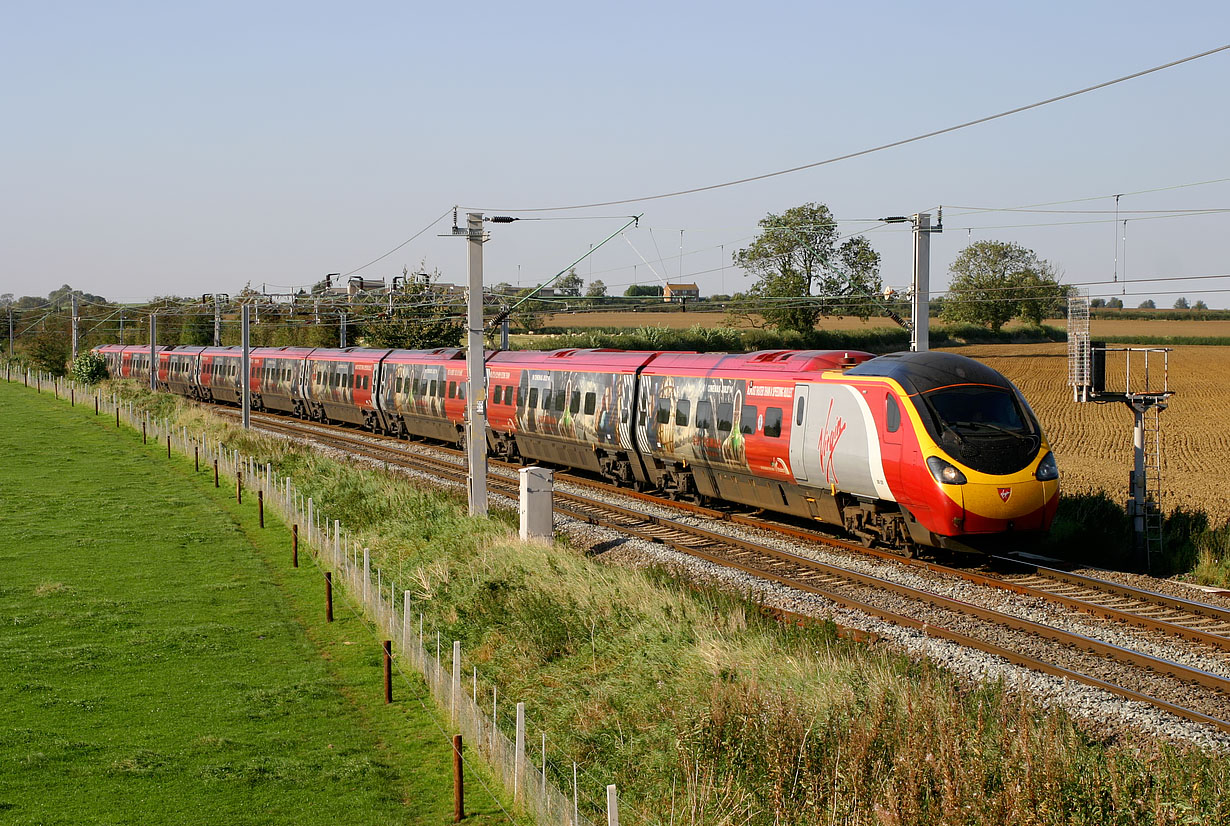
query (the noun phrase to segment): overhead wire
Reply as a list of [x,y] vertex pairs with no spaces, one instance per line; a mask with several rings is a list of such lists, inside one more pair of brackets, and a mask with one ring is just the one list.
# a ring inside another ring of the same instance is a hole
[[1229,43],[1202,52],[1043,100],[958,124],[818,161],[776,171],[698,187],[639,197],[558,206],[523,208],[498,208],[490,211],[529,212],[547,212],[586,209],[658,200],[726,188],[794,173],[864,156],[938,136],[1017,114],[1128,81],[1209,56],[1230,49]]

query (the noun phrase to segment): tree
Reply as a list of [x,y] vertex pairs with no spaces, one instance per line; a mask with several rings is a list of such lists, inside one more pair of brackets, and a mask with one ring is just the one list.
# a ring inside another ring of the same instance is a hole
[[1094,298],[1090,300],[1090,308],[1103,308],[1107,306],[1105,299],[1099,298]]
[[1156,305],[1153,299],[1147,299],[1138,305],[1138,309],[1156,309]]
[[213,342],[213,319],[212,310],[201,305],[194,308],[189,308],[183,317],[179,340],[179,344],[191,346],[210,346]]
[[460,346],[464,332],[464,324],[460,315],[444,301],[441,291],[434,285],[440,274],[422,272],[407,276],[400,293],[396,295],[392,311],[379,312],[365,318],[357,324],[356,337],[362,337],[369,346],[381,348],[421,349]]
[[28,356],[35,366],[47,373],[57,377],[66,375],[67,369],[67,363],[70,356],[70,347],[67,331],[48,331],[38,333],[27,348]]
[[555,291],[557,295],[568,296],[580,296],[583,283],[583,279],[576,273],[575,268],[571,268],[567,274],[555,282]]
[[1106,304],[1107,308],[1112,309],[1123,309],[1123,304],[1122,300],[1116,297],[1111,297],[1113,298],[1108,299]]
[[950,267],[950,286],[943,312],[945,321],[985,325],[996,331],[1013,318],[1019,316],[1035,326],[1056,309],[1056,305],[1068,292],[1059,284],[1052,265],[1030,250],[1012,242],[980,241],[971,244],[961,251]]
[[601,298],[607,296],[607,289],[605,283],[601,280],[592,280],[586,291],[586,297],[593,298]]
[[1203,311],[1208,309],[1207,304],[1202,300],[1197,300],[1191,309],[1198,311]]
[[625,290],[624,297],[662,297],[664,288],[660,285],[655,286],[647,285],[631,285]]
[[744,309],[744,314],[755,306],[766,322],[782,330],[811,331],[822,314],[852,313],[866,318],[871,305],[866,299],[880,291],[879,256],[864,238],[854,238],[837,247],[837,226],[827,205],[809,203],[788,209],[780,215],[771,213],[759,221],[761,231],[750,246],[734,253],[734,262],[758,280],[747,293],[750,300]]
[[1174,303],[1173,308],[1179,310],[1186,310],[1190,309],[1190,305],[1188,301],[1185,297],[1180,297]]

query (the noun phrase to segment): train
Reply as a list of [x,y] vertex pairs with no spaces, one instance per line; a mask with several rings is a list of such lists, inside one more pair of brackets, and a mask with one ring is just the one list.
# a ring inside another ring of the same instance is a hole
[[[902,352],[878,356],[862,351],[774,350],[740,354],[594,349],[485,352],[488,454],[519,463],[540,462],[588,471],[617,486],[656,491],[675,500],[738,505],[790,515],[838,527],[868,546],[883,545],[911,555],[923,548],[987,554],[1034,539],[1049,529],[1058,505],[1059,469],[1039,422],[1022,394],[1005,376],[976,360],[946,352]],[[465,351],[454,347],[428,350],[255,347],[249,351],[251,409],[364,428],[376,433],[465,445],[468,379]],[[110,345],[97,347],[112,376],[148,381],[153,368],[157,387],[201,402],[237,405],[243,392],[241,347],[159,347]]]

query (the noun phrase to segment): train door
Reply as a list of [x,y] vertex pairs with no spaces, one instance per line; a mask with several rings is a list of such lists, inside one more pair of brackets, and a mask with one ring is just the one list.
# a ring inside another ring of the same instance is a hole
[[[882,393],[879,405],[884,424],[881,443],[883,468],[888,486],[895,491],[901,491],[901,477],[900,470],[902,450],[902,438],[903,412],[896,396],[890,389]],[[879,394],[879,391],[870,391],[868,395]]]
[[805,459],[806,446],[804,437],[805,433],[804,424],[807,416],[809,386],[804,384],[796,384],[794,395],[793,425],[791,429],[789,452],[790,465],[793,476],[797,482],[808,482],[807,463]]

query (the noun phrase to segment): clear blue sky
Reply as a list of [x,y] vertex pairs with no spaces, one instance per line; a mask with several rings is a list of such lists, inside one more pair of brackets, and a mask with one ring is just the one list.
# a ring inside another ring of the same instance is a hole
[[[0,12],[0,187],[0,293],[43,294],[63,283],[116,299],[238,291],[244,284],[307,285],[329,272],[348,272],[398,245],[454,204],[486,210],[576,203],[656,194],[804,164],[1027,104],[1230,42],[1230,5],[1224,2],[938,3],[539,3],[477,4],[335,3],[14,3]],[[640,229],[618,238],[577,269],[621,292],[626,284],[658,282],[641,255],[665,278],[699,282],[704,293],[733,292],[751,284],[728,262],[765,214],[811,200],[827,203],[849,233],[868,228],[861,220],[945,206],[945,233],[933,239],[933,277],[942,286],[952,259],[969,240],[1008,239],[1033,248],[1074,282],[1104,281],[1115,271],[1115,238],[1123,232],[1107,215],[965,214],[958,206],[1009,207],[1230,178],[1229,51],[986,125],[843,163],[710,193],[582,213],[614,217],[644,211]],[[1131,221],[1117,267],[1127,274],[1129,307],[1148,296],[1169,307],[1179,293],[1230,307],[1230,278],[1131,286],[1132,279],[1230,273],[1225,241],[1230,214]],[[614,219],[496,225],[486,249],[487,280],[532,284],[548,277],[619,226]],[[380,278],[425,264],[456,283],[465,279],[465,243],[437,236],[447,221],[363,273]],[[1230,208],[1230,182],[1122,198],[1122,210]],[[908,284],[911,246],[907,227],[872,231],[888,285]],[[1070,205],[1071,209],[1113,209],[1113,198]],[[1099,220],[1050,228],[1014,225]]]

